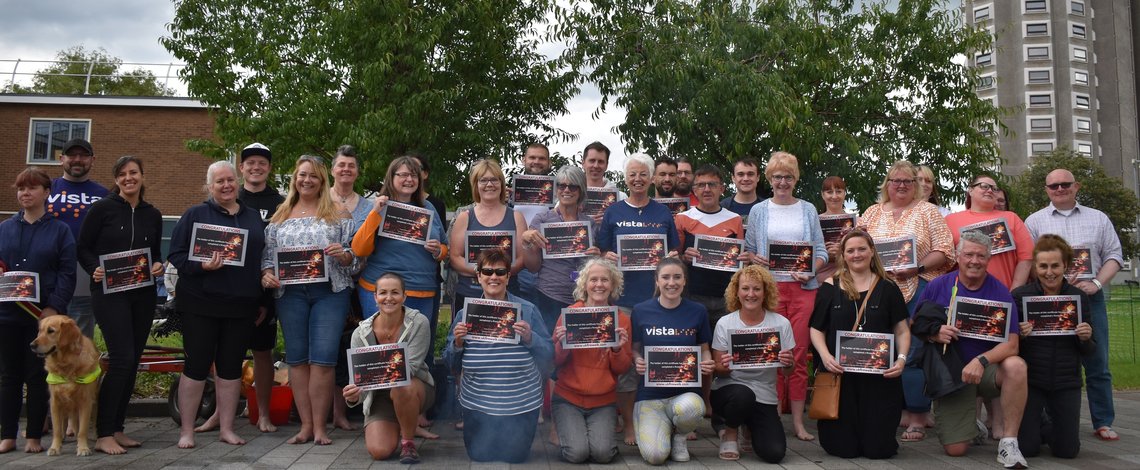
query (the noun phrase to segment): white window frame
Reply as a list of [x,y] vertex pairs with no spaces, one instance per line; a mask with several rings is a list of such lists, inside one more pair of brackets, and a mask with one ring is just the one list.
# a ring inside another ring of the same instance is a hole
[[[1054,103],[1054,94],[1051,92],[1025,92],[1025,102],[1027,107],[1032,108],[1052,108]],[[1032,103],[1032,97],[1042,97],[1040,96],[1048,97],[1048,103],[1042,104],[1036,104]]]
[[1094,157],[1093,153],[1095,149],[1090,141],[1078,140],[1073,140],[1074,149],[1077,153],[1090,158]]
[[[1027,21],[1023,23],[1022,33],[1023,31],[1023,37],[1049,37],[1049,23],[1042,21]],[[1044,26],[1045,30],[1042,32],[1038,32],[1034,33],[1029,31],[1030,26]]]
[[[1028,115],[1026,118],[1026,128],[1028,133],[1039,133],[1054,132],[1056,127],[1055,124],[1056,120],[1054,115]],[[1048,120],[1049,124],[1049,129],[1035,129],[1033,126],[1033,122],[1038,120]]]
[[[1026,141],[1026,147],[1029,158],[1038,155],[1050,153],[1056,149],[1056,139],[1032,139]],[[1048,151],[1034,151],[1034,146],[1040,144],[1048,144],[1050,147]]]
[[[1050,8],[1048,0],[1024,0],[1020,2],[1022,9],[1022,14],[1035,14],[1048,13]],[[1029,10],[1028,5],[1030,1],[1036,2],[1038,1],[1043,4],[1044,8],[1039,10]]]
[[[1088,39],[1088,27],[1082,22],[1068,21],[1069,28],[1069,32],[1068,37],[1076,39]],[[1078,28],[1080,29],[1080,33],[1077,32]]]
[[[1071,61],[1089,63],[1088,53],[1088,49],[1084,47],[1072,46],[1070,48],[1070,53]],[[1083,57],[1079,56],[1083,55]]]
[[[984,74],[978,76],[978,81],[976,85],[976,90],[988,90],[992,89],[996,87],[996,74],[991,72]],[[985,81],[989,81],[988,85],[984,84]]]
[[[1092,120],[1088,118],[1074,116],[1074,133],[1081,134],[1092,134]],[[1081,123],[1087,123],[1087,129],[1082,128]]]
[[[48,136],[49,142],[48,151],[52,154],[45,156],[38,156],[34,154],[36,145],[36,134],[35,130],[37,122],[46,122],[50,123],[61,122],[65,122],[75,124],[82,123],[86,125],[86,135],[79,136],[74,134],[74,130],[69,128],[69,136],[68,140],[72,138],[82,138],[86,140],[90,140],[92,125],[92,119],[76,118],[48,117],[31,117],[29,119],[27,144],[25,156],[26,164],[33,165],[60,165],[59,155],[55,154],[52,148],[51,135]],[[66,141],[58,143],[62,146]]]
[[[1053,69],[1050,67],[1045,67],[1043,68],[1025,68],[1025,84],[1030,85],[1034,85],[1053,84]],[[1046,72],[1048,75],[1048,81],[1032,81],[1031,76],[1032,72]]]
[[[1048,44],[1032,44],[1028,45],[1025,45],[1023,50],[1025,61],[1050,61],[1052,57],[1052,47]],[[1034,49],[1044,49],[1046,53],[1045,57],[1031,57],[1030,50]]]
[[[1083,17],[1087,15],[1087,6],[1084,1],[1074,0],[1069,1],[1069,15],[1079,16]],[[1079,4],[1081,7],[1081,12],[1076,12],[1072,7]]]
[[[1074,85],[1085,86],[1090,86],[1090,76],[1088,71],[1083,69],[1072,69],[1073,73],[1072,81]],[[1083,75],[1083,79],[1081,78]]]
[[[977,6],[973,9],[973,20],[975,23],[987,21],[991,21],[993,18],[993,6],[991,2],[990,3]],[[978,19],[978,14],[984,11],[985,15],[983,18]]]
[[[989,67],[995,65],[995,54],[991,51],[976,53],[974,57],[974,65],[977,67]],[[983,56],[987,56],[989,60],[986,64],[978,64],[978,58]]]
[[[1081,93],[1072,93],[1072,99],[1073,109],[1078,110],[1090,110],[1093,108],[1093,104],[1091,96],[1087,94]],[[1085,105],[1083,107],[1080,103],[1081,98],[1085,101]]]

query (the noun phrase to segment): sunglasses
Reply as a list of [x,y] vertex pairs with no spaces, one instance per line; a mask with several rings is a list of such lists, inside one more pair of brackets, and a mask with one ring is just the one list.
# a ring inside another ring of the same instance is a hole
[[483,275],[488,276],[495,275],[500,277],[505,276],[509,274],[509,268],[481,268],[477,270]]
[[576,192],[580,191],[581,187],[579,185],[573,184],[562,183],[558,183],[556,188],[560,191],[564,191],[569,190],[572,192]]
[[1059,183],[1047,184],[1046,187],[1051,190],[1065,189],[1069,189],[1073,184],[1073,182],[1061,182]]

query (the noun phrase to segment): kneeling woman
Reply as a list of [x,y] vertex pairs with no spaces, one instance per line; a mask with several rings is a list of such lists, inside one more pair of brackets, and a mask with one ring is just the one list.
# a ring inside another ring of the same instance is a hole
[[[906,302],[900,289],[887,279],[870,234],[856,229],[844,237],[840,243],[836,285],[824,284],[816,300],[810,333],[816,359],[815,370],[826,369],[842,376],[838,420],[818,420],[819,443],[827,453],[844,458],[865,457],[871,459],[889,458],[897,453],[896,428],[900,420],[904,401],[900,377],[904,367],[910,339]],[[854,331],[893,334],[898,358],[887,359],[888,367],[883,374],[846,373],[836,358],[835,345],[838,331]]]
[[743,424],[751,433],[750,442],[757,455],[767,463],[779,463],[786,455],[786,438],[777,408],[777,371],[773,368],[745,370],[730,368],[734,359],[730,352],[732,330],[747,328],[776,328],[779,334],[781,351],[777,354],[785,375],[791,375],[795,342],[791,324],[787,319],[774,311],[778,304],[778,287],[770,272],[758,265],[750,265],[733,275],[725,292],[726,308],[733,312],[718,320],[713,336],[712,353],[717,365],[711,395],[714,429],[719,423],[725,426],[721,439],[719,457],[725,460],[737,460],[741,456],[737,441],[739,428]]
[[468,456],[473,461],[502,461],[510,463],[524,463],[530,452],[543,399],[542,392],[543,370],[549,370],[553,349],[548,331],[537,308],[531,303],[507,292],[507,286],[510,276],[510,260],[501,250],[484,250],[478,257],[475,271],[485,299],[515,302],[521,305],[520,313],[513,329],[519,339],[518,344],[467,340],[468,327],[465,308],[456,314],[452,330],[449,334],[444,359],[451,369],[460,373],[459,399],[464,415],[464,442]]
[[[687,276],[684,265],[678,258],[670,257],[661,260],[657,267],[655,277],[657,296],[636,305],[632,311],[633,348],[637,373],[645,376],[647,367],[643,348],[650,346],[700,346],[700,374],[707,376],[712,373],[715,365],[708,347],[712,336],[707,311],[701,304],[682,298]],[[705,408],[700,387],[646,387],[642,382],[637,391],[634,415],[638,447],[644,460],[653,465],[663,464],[668,458],[681,462],[690,460],[685,436],[697,428],[703,419]]]
[[382,275],[376,281],[374,298],[379,311],[363,319],[352,335],[351,348],[394,343],[405,343],[405,355],[408,374],[411,378],[410,385],[383,390],[361,391],[356,385],[350,384],[343,388],[343,395],[349,406],[356,406],[363,401],[365,421],[365,443],[370,456],[377,461],[391,457],[399,443],[401,464],[414,464],[420,461],[414,442],[418,416],[432,406],[435,394],[434,383],[426,362],[427,355],[431,353],[430,320],[417,310],[404,306],[406,299],[404,281],[399,275],[390,272]]

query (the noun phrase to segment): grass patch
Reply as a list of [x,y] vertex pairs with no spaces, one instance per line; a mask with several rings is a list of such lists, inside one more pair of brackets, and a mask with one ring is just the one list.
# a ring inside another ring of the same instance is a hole
[[1130,289],[1125,286],[1113,286],[1109,300],[1106,303],[1108,315],[1109,339],[1109,365],[1112,372],[1114,388],[1119,390],[1140,389],[1140,347],[1137,343],[1140,328],[1140,289]]

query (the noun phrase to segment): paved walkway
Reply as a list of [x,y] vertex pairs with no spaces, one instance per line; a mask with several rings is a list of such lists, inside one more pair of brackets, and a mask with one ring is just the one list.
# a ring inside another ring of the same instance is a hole
[[[275,434],[260,434],[243,418],[237,432],[250,441],[242,447],[217,442],[217,432],[200,434],[196,450],[181,450],[176,447],[178,432],[169,418],[131,418],[126,426],[128,434],[144,442],[143,447],[121,456],[96,455],[82,458],[74,456],[75,441],[65,442],[63,456],[49,458],[44,454],[25,454],[18,451],[0,455],[0,469],[39,468],[58,470],[82,468],[177,469],[217,468],[222,469],[354,469],[403,467],[396,461],[374,462],[367,457],[361,431],[336,431],[332,432],[333,446],[285,445],[285,440],[297,430],[297,425],[284,426]],[[917,443],[903,443],[899,455],[884,461],[838,459],[826,455],[816,443],[801,442],[789,437],[789,454],[779,467],[791,469],[929,469],[933,468],[988,469],[1000,468],[995,461],[996,443],[973,448],[966,458],[950,458],[943,455],[935,437]],[[1087,406],[1082,406],[1082,448],[1079,460],[1063,460],[1045,456],[1029,459],[1032,469],[1140,469],[1140,392],[1117,392],[1116,397],[1117,410],[1116,429],[1123,440],[1110,443],[1099,441],[1088,432]],[[529,468],[572,469],[603,467],[596,465],[586,467],[565,463],[558,458],[558,449],[545,441],[550,424],[541,425],[528,462],[522,465],[474,464],[468,461],[462,443],[461,433],[453,429],[450,422],[436,423],[433,430],[441,434],[441,440],[418,443],[423,463],[416,468],[471,469]],[[777,468],[762,463],[754,456],[746,456],[736,463],[718,460],[716,440],[706,423],[699,439],[688,446],[694,461],[687,463],[668,462],[668,468]],[[606,468],[648,468],[635,448],[621,445],[621,457]],[[785,416],[785,428],[790,429],[790,418]]]

